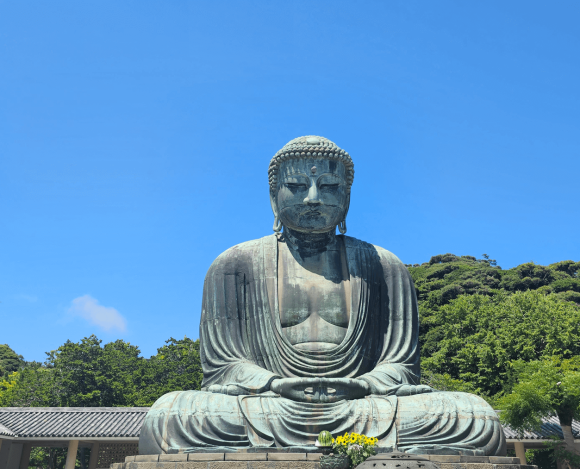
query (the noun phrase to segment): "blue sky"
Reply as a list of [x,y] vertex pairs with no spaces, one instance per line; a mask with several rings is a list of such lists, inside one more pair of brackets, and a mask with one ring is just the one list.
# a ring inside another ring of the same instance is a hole
[[486,252],[505,269],[529,261],[545,264],[567,259],[580,260],[579,228],[580,116],[580,6],[579,2],[499,1],[191,1],[0,1],[0,187],[2,248],[0,252],[0,343],[7,343],[28,360],[44,360],[44,352],[94,333],[106,342],[121,338],[139,346],[148,357],[170,337],[197,337],[204,274],[215,257],[230,246],[271,233],[273,220],[268,197],[267,166],[272,155],[293,137],[315,133],[333,140],[352,155],[356,170],[347,233],[391,250],[406,263],[420,263],[439,253],[479,256]]

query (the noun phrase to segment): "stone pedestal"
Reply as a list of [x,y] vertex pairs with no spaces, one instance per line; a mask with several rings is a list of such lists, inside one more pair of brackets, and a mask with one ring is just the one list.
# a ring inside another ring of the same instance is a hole
[[[294,453],[278,451],[274,452],[250,453],[246,452],[226,453],[200,453],[157,455],[128,456],[125,463],[112,464],[110,469],[319,469],[320,453]],[[537,466],[519,464],[520,459],[509,457],[482,457],[431,455],[423,455],[423,457],[436,463],[440,469],[537,469]]]

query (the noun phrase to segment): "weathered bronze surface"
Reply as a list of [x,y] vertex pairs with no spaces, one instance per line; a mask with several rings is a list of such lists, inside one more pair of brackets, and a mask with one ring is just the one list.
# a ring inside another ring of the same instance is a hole
[[420,384],[417,303],[413,282],[406,268],[395,255],[380,247],[344,235],[354,173],[352,160],[346,152],[322,137],[309,136],[292,140],[272,158],[269,171],[270,197],[273,211],[275,234],[234,246],[219,256],[210,267],[205,280],[200,329],[201,351],[204,379],[201,391],[177,391],[159,398],[148,414],[140,435],[140,454],[250,451],[268,448],[286,448],[296,451],[310,452],[319,432],[326,429],[334,435],[355,432],[378,438],[379,450],[398,449],[412,454],[505,455],[505,438],[495,412],[485,401],[474,395],[436,391]]

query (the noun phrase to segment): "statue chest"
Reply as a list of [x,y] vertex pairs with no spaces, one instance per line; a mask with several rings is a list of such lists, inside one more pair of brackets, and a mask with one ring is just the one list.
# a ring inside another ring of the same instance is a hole
[[348,328],[350,313],[350,286],[346,257],[339,246],[315,255],[304,257],[282,245],[279,251],[278,274],[278,300],[282,330],[288,340],[296,347],[307,350],[322,350],[334,347],[342,342]]

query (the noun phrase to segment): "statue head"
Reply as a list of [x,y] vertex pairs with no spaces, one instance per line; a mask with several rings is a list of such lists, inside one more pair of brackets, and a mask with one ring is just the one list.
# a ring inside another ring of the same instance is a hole
[[289,141],[272,159],[269,168],[270,198],[275,218],[274,231],[279,232],[283,226],[299,232],[312,233],[324,233],[335,230],[338,225],[341,233],[346,233],[346,218],[350,202],[350,192],[354,176],[354,166],[349,154],[324,137],[306,136]]

